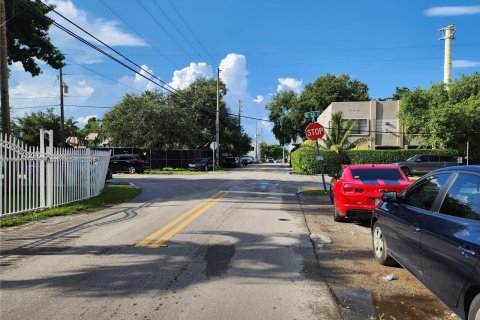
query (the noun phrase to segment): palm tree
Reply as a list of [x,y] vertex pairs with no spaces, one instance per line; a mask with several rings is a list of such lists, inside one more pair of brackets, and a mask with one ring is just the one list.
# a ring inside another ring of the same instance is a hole
[[364,137],[357,140],[352,143],[348,141],[349,135],[350,137],[352,131],[356,128],[358,121],[351,119],[343,119],[343,112],[337,112],[332,114],[331,123],[330,127],[325,133],[325,137],[321,140],[320,144],[320,148],[324,150],[330,150],[338,152],[342,150],[346,150],[367,143],[372,139],[369,137]]

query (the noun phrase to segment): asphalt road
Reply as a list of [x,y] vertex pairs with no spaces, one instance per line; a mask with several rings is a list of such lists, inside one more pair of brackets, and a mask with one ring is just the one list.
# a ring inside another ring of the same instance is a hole
[[296,193],[299,186],[311,185],[312,177],[289,175],[281,164],[267,164],[237,169],[231,172],[191,176],[114,175],[116,180],[130,181],[143,189],[142,194],[132,201],[94,214],[62,217],[1,231],[2,241],[0,282],[0,319],[7,319],[340,319],[335,301],[319,273],[313,248]]

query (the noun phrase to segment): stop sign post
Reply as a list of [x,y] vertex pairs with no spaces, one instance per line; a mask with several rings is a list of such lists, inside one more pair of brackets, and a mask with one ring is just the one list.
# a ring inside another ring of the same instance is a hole
[[311,111],[311,113],[307,113],[304,115],[308,118],[311,118],[312,122],[306,127],[305,132],[307,138],[313,141],[315,141],[316,145],[317,155],[317,160],[320,161],[320,166],[322,178],[323,183],[324,191],[326,191],[326,186],[324,177],[323,166],[323,158],[320,154],[318,140],[322,139],[325,133],[325,129],[324,128],[320,123],[316,122],[313,121],[315,121],[315,117],[314,116]]

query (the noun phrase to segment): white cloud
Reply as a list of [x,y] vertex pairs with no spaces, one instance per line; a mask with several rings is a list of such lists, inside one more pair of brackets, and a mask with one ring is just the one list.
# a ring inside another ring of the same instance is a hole
[[98,116],[96,115],[88,115],[86,116],[82,116],[77,118],[76,121],[80,124],[87,124],[89,119],[92,118],[98,118]]
[[[111,46],[149,46],[144,40],[121,29],[120,21],[102,19],[90,13],[77,8],[71,0],[50,0],[49,3],[55,5],[58,12],[93,34],[106,43]],[[100,54],[58,28],[52,26],[49,31],[50,36],[54,45],[58,47],[63,52],[69,54],[68,57],[78,63],[87,64],[92,64],[104,62],[104,57]],[[55,13],[50,13],[49,16],[73,31],[78,31]],[[91,38],[84,34],[83,36],[93,43],[102,47],[102,45]]]
[[264,96],[260,95],[257,95],[257,98],[252,101],[256,102],[259,103],[259,104],[263,102],[264,100]]
[[247,100],[248,95],[247,91],[248,83],[247,75],[248,77],[248,72],[246,68],[246,59],[244,55],[234,53],[230,53],[221,61],[220,66],[221,73],[220,76],[223,82],[226,84],[228,91],[226,99],[230,102],[240,99]]
[[209,64],[203,62],[199,63],[195,63],[191,62],[189,66],[184,68],[180,70],[176,70],[173,75],[172,81],[169,85],[176,89],[184,89],[188,87],[192,83],[198,79],[204,78],[207,79],[212,78],[213,73],[212,72],[212,66],[208,65]]
[[148,90],[153,91],[157,89],[161,89],[157,85],[147,79],[151,79],[156,82],[161,83],[157,79],[150,75],[150,74],[154,75],[154,70],[149,69],[147,65],[142,65],[138,72],[133,77],[129,76],[125,76],[119,79],[119,83],[120,82],[128,86],[135,88],[136,90],[143,91]]
[[428,9],[424,11],[424,14],[428,16],[450,16],[467,15],[480,14],[480,6],[445,6],[441,7],[433,7]]
[[278,78],[279,84],[277,88],[277,92],[293,90],[296,94],[300,93],[303,81],[301,80],[297,80],[293,78]]
[[478,67],[480,66],[480,62],[471,61],[467,60],[453,60],[452,63],[452,67],[455,68],[467,68]]

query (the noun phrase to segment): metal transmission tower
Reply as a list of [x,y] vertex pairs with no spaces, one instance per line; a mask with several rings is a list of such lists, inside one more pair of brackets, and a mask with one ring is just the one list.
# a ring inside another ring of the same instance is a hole
[[448,86],[451,82],[452,59],[451,55],[452,51],[452,42],[455,38],[455,25],[449,25],[449,26],[439,29],[439,32],[441,32],[441,36],[437,40],[445,40],[445,46],[444,67],[444,83]]

